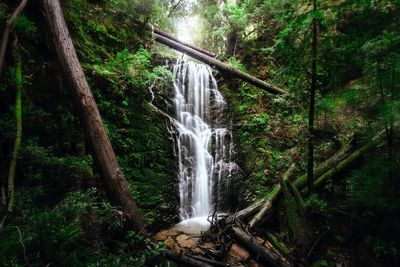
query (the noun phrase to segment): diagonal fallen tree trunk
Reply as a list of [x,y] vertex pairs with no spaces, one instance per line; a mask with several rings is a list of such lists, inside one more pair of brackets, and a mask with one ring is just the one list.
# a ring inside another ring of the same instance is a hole
[[134,229],[139,232],[145,232],[144,221],[134,200],[127,181],[124,176],[118,164],[117,159],[101,118],[96,102],[89,86],[73,45],[62,11],[59,0],[42,0],[47,21],[54,43],[59,61],[65,76],[69,80],[74,96],[75,103],[79,110],[80,120],[84,128],[85,134],[92,148],[94,158],[97,164],[106,191],[109,198],[113,204],[122,208],[128,224]]
[[[385,136],[385,131],[381,131],[365,144],[351,153],[352,145],[348,144],[319,166],[314,171],[314,175],[317,179],[313,182],[315,188],[321,187],[326,181],[334,177],[339,173],[347,169],[369,151],[382,142]],[[271,192],[262,202],[258,201],[254,204],[250,206],[252,213],[259,211],[253,218],[252,218],[250,227],[253,227],[257,225],[273,207],[273,203],[280,195],[282,193],[281,186],[278,184],[273,188]],[[307,183],[307,175],[305,174],[296,179],[293,183],[293,186],[299,190],[303,190]],[[244,214],[249,215],[248,208],[237,212],[242,218]],[[396,123],[395,127],[399,127],[399,123]],[[235,217],[234,213],[231,217]],[[258,210],[263,207],[261,211]]]
[[185,42],[178,39],[171,35],[160,30],[156,28],[153,28],[153,32],[164,37],[188,47],[206,55],[210,57],[215,57],[217,56],[213,53],[204,49],[197,47]]
[[238,78],[270,93],[282,95],[286,95],[287,92],[275,86],[250,75],[239,70],[212,57],[209,56],[182,44],[156,33],[154,33],[155,41],[156,41],[169,47],[186,54],[196,59],[209,65],[214,67],[222,72],[224,72],[234,76]]

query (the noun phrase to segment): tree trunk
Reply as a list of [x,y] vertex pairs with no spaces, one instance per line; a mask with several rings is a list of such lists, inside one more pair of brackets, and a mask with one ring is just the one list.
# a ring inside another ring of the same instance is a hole
[[28,1],[29,0],[22,0],[18,6],[13,13],[9,20],[8,19],[4,28],[0,46],[0,73],[1,75],[3,69],[4,63],[5,54],[6,52],[8,43],[9,35],[13,28],[13,26],[16,20],[19,16],[25,7]]
[[278,249],[280,252],[286,256],[290,254],[291,251],[285,244],[278,240],[278,239],[275,235],[271,233],[267,233],[266,236],[267,240],[272,244],[274,248]]
[[211,57],[215,57],[217,56],[213,53],[204,49],[197,47],[186,42],[180,40],[171,35],[160,30],[156,28],[153,29],[154,33],[155,33],[171,40],[181,44],[199,52]]
[[316,7],[316,0],[313,0],[313,8],[312,33],[312,80],[310,93],[309,114],[309,122],[308,129],[309,133],[308,140],[308,156],[307,175],[307,179],[308,189],[311,193],[313,191],[314,171],[314,124],[315,102],[315,96],[317,84],[317,21],[315,17]]
[[8,211],[12,212],[14,208],[14,201],[15,203],[14,194],[14,190],[16,171],[16,167],[19,153],[21,145],[22,135],[22,74],[22,66],[21,59],[18,53],[17,48],[15,48],[15,53],[16,65],[15,72],[16,94],[15,108],[16,124],[16,134],[14,146],[10,164],[8,179],[8,187],[7,193],[8,207]]
[[236,212],[233,214],[227,217],[226,222],[228,224],[234,221],[234,220],[243,218],[248,216],[255,212],[262,206],[265,201],[264,199],[257,201],[248,207]]
[[270,93],[284,95],[288,93],[277,87],[250,75],[239,70],[218,60],[188,47],[156,33],[154,33],[155,41],[163,44],[171,48],[186,54],[198,60],[214,67],[223,72],[227,73],[264,90]]
[[85,133],[93,151],[93,155],[98,167],[107,193],[109,198],[113,204],[122,208],[126,217],[128,224],[139,232],[145,232],[144,221],[134,200],[127,181],[124,176],[119,166],[113,149],[104,126],[95,100],[88,84],[74,48],[66,23],[64,19],[59,0],[43,0],[43,4],[47,20],[52,36],[60,63],[65,75],[71,84],[76,104],[79,108],[81,124],[83,125]]
[[278,255],[269,249],[258,243],[255,238],[251,236],[242,230],[237,227],[233,227],[232,229],[233,234],[238,241],[242,245],[255,255],[257,255],[258,259],[265,263],[268,266],[279,267],[286,266],[290,266],[289,262],[284,258]]

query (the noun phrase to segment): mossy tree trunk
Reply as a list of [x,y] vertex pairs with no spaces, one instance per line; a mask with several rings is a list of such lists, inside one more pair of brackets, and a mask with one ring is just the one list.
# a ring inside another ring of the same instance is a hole
[[59,0],[43,0],[42,2],[48,24],[60,63],[65,76],[69,81],[73,92],[76,105],[79,109],[80,120],[92,149],[94,158],[97,164],[106,191],[111,202],[115,205],[122,208],[128,224],[134,229],[139,232],[145,232],[144,221],[140,213],[137,205],[133,197],[128,184],[119,166],[112,146],[101,118],[96,102],[89,86],[73,45],[62,11]]
[[16,65],[14,75],[16,90],[15,110],[16,122],[16,134],[14,146],[10,163],[7,188],[8,211],[12,212],[14,208],[15,197],[14,190],[15,185],[16,169],[19,152],[21,147],[22,133],[22,65],[20,55],[15,47],[15,57]]

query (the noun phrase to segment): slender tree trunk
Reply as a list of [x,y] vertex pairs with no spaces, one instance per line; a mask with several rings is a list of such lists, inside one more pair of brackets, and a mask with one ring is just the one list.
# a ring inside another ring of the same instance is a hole
[[[308,128],[309,134],[308,139],[309,137],[308,144],[308,155],[307,178],[307,182],[310,193],[313,191],[313,183],[314,177],[313,173],[314,163],[314,125],[315,103],[315,96],[317,84],[317,21],[313,13],[312,32],[312,80],[310,93],[309,114],[309,124]],[[316,11],[316,0],[313,1],[314,6],[313,8],[314,14]]]
[[[383,117],[384,123],[387,142],[388,160],[388,164],[389,168],[388,173],[388,178],[390,182],[394,185],[393,178],[393,157],[392,136],[392,132],[393,122],[391,106],[393,102],[389,103],[390,107],[389,113],[389,119],[386,110],[387,101],[385,99],[385,92],[383,82],[383,75],[380,60],[378,56],[377,61],[377,67],[378,83],[381,106],[383,110]],[[393,93],[394,81],[393,80],[390,89],[391,93],[391,99]],[[392,79],[394,79],[393,68],[391,73]]]
[[71,84],[76,103],[79,108],[81,124],[83,125],[88,142],[89,141],[93,151],[93,155],[98,167],[103,180],[104,186],[109,198],[113,204],[122,208],[126,217],[127,223],[138,232],[145,232],[144,221],[134,200],[127,181],[124,176],[118,164],[115,154],[101,118],[98,108],[79,61],[63,15],[59,0],[42,0],[46,17],[52,36],[60,63],[66,77]]
[[389,123],[388,138],[388,144],[389,166],[389,174],[390,180],[394,189],[396,188],[394,178],[394,168],[395,162],[394,147],[394,141],[393,128],[394,124],[393,107],[395,100],[394,94],[395,84],[395,63],[393,63],[392,68],[391,78],[390,97]]
[[8,188],[7,192],[8,198],[8,211],[12,212],[13,211],[15,199],[14,189],[15,182],[16,170],[17,161],[21,145],[22,133],[22,100],[21,102],[22,96],[22,65],[20,57],[18,53],[17,48],[15,48],[15,55],[16,65],[15,72],[16,94],[15,108],[16,124],[16,135],[13,152],[12,154],[8,178]]
[[170,12],[169,12],[167,17],[170,18],[168,17],[172,17],[171,16],[177,7],[181,4],[182,0],[180,0],[171,8]]
[[0,45],[0,73],[1,75],[3,69],[4,63],[5,54],[6,52],[8,43],[9,35],[13,28],[13,26],[16,20],[19,16],[25,7],[28,1],[29,0],[22,0],[11,16],[9,20],[8,19],[4,28]]

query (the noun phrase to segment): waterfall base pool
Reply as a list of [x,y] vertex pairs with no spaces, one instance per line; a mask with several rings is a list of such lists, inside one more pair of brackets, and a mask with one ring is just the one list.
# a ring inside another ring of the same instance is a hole
[[177,224],[175,228],[179,231],[190,234],[199,234],[203,231],[205,231],[209,229],[210,225],[210,223],[207,216],[203,216],[205,217],[196,217],[184,220]]

